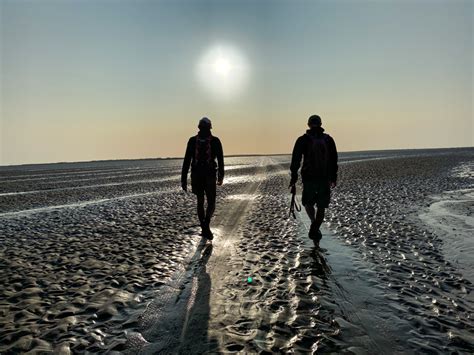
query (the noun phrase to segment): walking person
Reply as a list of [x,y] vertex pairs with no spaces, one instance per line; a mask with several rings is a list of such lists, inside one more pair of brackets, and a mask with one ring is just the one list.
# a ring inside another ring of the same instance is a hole
[[[331,188],[336,187],[338,166],[337,164],[338,158],[336,146],[332,137],[325,133],[323,128],[321,118],[317,115],[311,115],[308,120],[308,129],[305,134],[298,138],[293,149],[291,165],[290,167],[291,175],[290,187],[294,186],[298,179],[298,172],[301,162],[301,160],[304,156],[301,172],[303,186],[302,199],[302,203],[311,221],[311,226],[308,235],[317,246],[322,237],[320,227],[324,219],[325,210],[329,205]],[[317,205],[317,210],[313,207]]]
[[[219,139],[211,134],[212,124],[208,117],[203,117],[198,124],[199,131],[197,135],[190,138],[188,142],[182,168],[181,184],[184,191],[187,191],[187,175],[191,164],[191,181],[192,191],[197,197],[197,212],[202,231],[202,236],[210,240],[214,239],[209,225],[215,209],[216,197],[216,185],[222,185],[224,176],[224,164],[222,144]],[[205,196],[207,200],[207,209],[204,208]]]

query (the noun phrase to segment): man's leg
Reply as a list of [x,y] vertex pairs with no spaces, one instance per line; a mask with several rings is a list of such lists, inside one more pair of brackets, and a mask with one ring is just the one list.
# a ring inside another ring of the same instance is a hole
[[317,228],[319,230],[323,222],[325,213],[325,208],[319,207],[317,209],[315,221],[314,220],[315,225]]
[[308,216],[312,224],[315,222],[315,210],[314,205],[308,203],[304,206]]
[[210,221],[213,215],[215,210],[216,200],[216,192],[214,191],[206,191],[207,205],[206,214],[205,219],[207,223],[210,223]]
[[206,193],[207,205],[206,214],[204,223],[205,225],[207,237],[208,239],[212,239],[213,237],[212,231],[210,229],[210,222],[215,210],[216,202],[216,178],[211,176],[206,182],[205,195]]
[[308,216],[311,222],[311,225],[308,234],[309,238],[314,240],[317,235],[317,228],[315,228],[316,212],[314,206],[316,202],[316,194],[314,182],[310,181],[303,182],[302,202],[304,206]]
[[204,204],[205,202],[205,181],[202,176],[202,175],[195,172],[191,172],[192,192],[196,195],[197,199],[197,213],[198,217],[202,230],[203,236],[205,231],[203,227],[204,226],[205,214]]
[[316,202],[317,210],[314,225],[315,230],[317,231],[317,235],[320,240],[322,237],[320,230],[320,228],[323,222],[325,214],[325,209],[329,206],[330,196],[330,192],[329,181],[324,180],[317,182],[317,189]]
[[202,228],[205,219],[204,200],[204,192],[202,193],[197,194],[197,211],[198,217]]
[[315,209],[313,204],[306,204],[305,207],[305,209],[310,219],[311,223],[308,234],[309,238],[314,240],[314,239],[317,235],[318,228],[316,226],[316,221],[317,213],[315,218]]
[[216,204],[216,181],[215,172],[213,176],[213,173],[206,177],[205,186],[205,191],[207,202],[207,206],[205,220],[208,224],[210,221],[214,213]]

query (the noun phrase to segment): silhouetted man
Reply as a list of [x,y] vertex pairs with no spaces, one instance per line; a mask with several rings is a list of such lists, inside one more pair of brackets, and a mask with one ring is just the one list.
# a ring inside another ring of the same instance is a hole
[[[190,138],[188,142],[182,168],[182,175],[181,182],[183,190],[187,192],[187,177],[189,168],[191,164],[191,179],[192,191],[197,197],[197,212],[201,227],[203,236],[210,240],[214,239],[210,227],[210,222],[215,209],[216,195],[216,185],[222,185],[224,176],[224,168],[223,151],[221,143],[219,139],[211,134],[212,125],[210,120],[206,116],[200,120],[198,125],[199,131],[197,135]],[[207,199],[207,210],[204,209],[204,199],[205,195]]]
[[[303,185],[302,202],[311,221],[311,225],[308,236],[318,245],[322,237],[320,227],[324,218],[325,209],[329,206],[330,198],[330,189],[336,186],[338,166],[337,164],[338,158],[336,146],[334,141],[329,135],[324,133],[321,118],[317,115],[311,115],[308,120],[308,129],[305,134],[298,138],[293,149],[291,167],[290,165],[291,175],[290,187],[296,184],[298,177],[298,170],[303,156],[304,158],[301,173]],[[315,203],[317,206],[317,213],[314,207]]]

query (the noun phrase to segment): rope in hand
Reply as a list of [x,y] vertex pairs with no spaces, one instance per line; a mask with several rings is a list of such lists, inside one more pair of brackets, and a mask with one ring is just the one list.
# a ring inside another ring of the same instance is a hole
[[293,185],[291,187],[291,192],[292,196],[291,201],[289,214],[290,218],[292,216],[296,219],[295,209],[298,213],[299,212],[301,211],[301,207],[298,203],[296,197],[296,187],[297,186]]

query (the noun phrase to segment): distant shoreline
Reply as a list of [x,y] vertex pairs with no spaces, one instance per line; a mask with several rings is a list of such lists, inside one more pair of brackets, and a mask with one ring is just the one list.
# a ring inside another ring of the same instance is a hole
[[[0,165],[0,169],[2,168],[23,167],[30,166],[53,165],[62,165],[82,163],[114,162],[139,161],[166,160],[174,160],[183,159],[183,157],[153,157],[151,158],[132,158],[110,159],[87,160],[54,162],[35,163],[13,164]],[[388,152],[393,153],[397,152],[418,151],[438,151],[451,150],[456,151],[468,149],[474,149],[472,145],[471,147],[461,147],[439,148],[411,148],[389,149],[363,150],[359,151],[340,151],[339,154],[360,154],[367,153]],[[291,151],[290,153],[259,154],[237,154],[225,155],[225,158],[242,157],[276,156],[284,156],[291,155]]]

